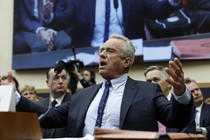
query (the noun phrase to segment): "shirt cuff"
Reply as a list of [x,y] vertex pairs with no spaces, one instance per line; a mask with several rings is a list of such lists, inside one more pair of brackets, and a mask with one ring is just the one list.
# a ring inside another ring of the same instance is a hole
[[183,95],[179,96],[174,93],[172,93],[177,102],[179,102],[179,103],[187,105],[190,101],[191,99],[191,93],[187,87],[185,90],[185,93]]
[[175,7],[179,7],[181,3],[181,0],[168,0],[168,1],[171,5],[171,6]]
[[21,96],[16,90],[15,95],[15,104],[17,105],[20,100]]
[[38,27],[36,30],[36,34],[38,34],[40,30],[45,30],[45,28],[43,27]]
[[57,35],[57,31],[56,31],[52,29],[48,29],[47,32],[50,33],[48,32],[53,32],[54,35]]

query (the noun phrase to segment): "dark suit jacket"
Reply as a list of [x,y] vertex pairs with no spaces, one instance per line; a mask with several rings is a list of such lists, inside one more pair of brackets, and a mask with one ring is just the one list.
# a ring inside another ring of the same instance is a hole
[[35,17],[33,12],[34,8],[34,0],[21,0],[20,3],[20,16],[21,26],[23,30],[35,33],[35,32],[38,27],[42,27],[43,25],[41,24],[36,16]]
[[[67,127],[62,127],[64,128],[50,129],[42,129],[42,137],[45,138],[59,138],[66,137],[67,131]],[[46,98],[44,99],[39,101],[38,104],[44,105],[44,106],[48,107],[49,105],[50,98]],[[63,99],[61,104],[62,104],[70,100],[71,95],[67,94],[66,93]]]
[[[125,36],[131,39],[141,38],[145,38],[144,27],[144,17],[151,18],[159,18],[167,16],[175,10],[175,8],[170,5],[168,1],[168,0],[157,2],[157,0],[122,0],[123,22],[122,24],[125,30]],[[95,19],[95,10],[96,0],[67,0],[68,9],[65,10],[65,16],[68,16],[68,18],[62,18],[60,15],[60,11],[56,12],[55,10],[55,16],[57,21],[63,21],[60,23],[65,23],[64,19],[68,20],[69,25],[73,26],[72,32],[70,33],[72,37],[72,45],[78,47],[88,47],[91,45],[91,41],[93,36],[93,32]]]
[[208,133],[207,138],[208,136],[208,140],[210,140],[210,105],[204,103],[201,110],[200,123],[200,127],[203,127],[207,129]]
[[[194,109],[191,115],[191,120],[189,124],[185,127],[183,128],[178,128],[180,129],[176,128],[166,128],[166,131],[169,132],[176,132],[191,133],[196,133],[196,128],[195,117],[196,113]],[[195,109],[195,107],[193,108]]]
[[[158,120],[165,125],[169,127],[183,127],[188,124],[191,118],[191,112],[195,110],[193,110],[193,97],[188,105],[180,104],[173,99],[173,104],[167,100],[161,91],[160,87],[156,84],[138,81],[128,78],[123,95],[121,106],[120,116],[120,120],[119,129],[131,130],[152,131],[157,131],[158,129],[157,122]],[[79,91],[72,96],[70,101],[59,106],[50,111],[47,115],[47,119],[41,122],[41,126],[46,128],[63,126],[67,125],[68,129],[68,137],[81,137],[83,132],[84,125],[84,121],[86,116],[87,111],[91,103],[98,91],[102,84],[98,84],[83,89]],[[36,106],[32,103],[23,98],[19,102],[16,107],[17,111],[23,111],[36,112],[40,114],[47,110],[39,106]]]

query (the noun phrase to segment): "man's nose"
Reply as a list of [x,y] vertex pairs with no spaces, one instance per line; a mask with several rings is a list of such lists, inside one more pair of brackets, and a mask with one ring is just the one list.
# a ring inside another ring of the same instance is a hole
[[63,82],[63,79],[60,77],[58,80],[59,83]]

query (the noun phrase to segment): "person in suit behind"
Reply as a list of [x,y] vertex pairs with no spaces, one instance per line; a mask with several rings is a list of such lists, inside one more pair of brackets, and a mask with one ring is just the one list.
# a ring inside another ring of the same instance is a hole
[[162,66],[150,66],[146,68],[144,72],[144,76],[145,76],[147,82],[149,82],[156,83],[160,85],[161,89],[168,100],[172,99],[171,98],[171,95],[172,87],[165,79],[169,78],[169,76],[167,72],[166,72],[164,67]]
[[[80,90],[71,96],[70,101],[52,109],[46,114],[44,119],[40,122],[41,127],[46,128],[51,128],[67,126],[68,130],[67,133],[69,137],[81,137],[88,134],[93,135],[95,127],[100,127],[110,129],[135,130],[144,131],[157,131],[158,129],[157,121],[159,121],[168,127],[174,127],[181,128],[187,125],[191,119],[191,114],[194,110],[193,105],[193,100],[192,96],[184,84],[184,75],[181,62],[176,58],[173,60],[169,61],[169,66],[165,69],[170,76],[171,77],[165,80],[173,86],[172,102],[168,101],[163,94],[158,84],[149,83],[144,81],[138,81],[133,79],[128,76],[128,73],[134,61],[135,55],[135,50],[131,41],[125,37],[114,33],[109,40],[105,42],[103,46],[100,48],[99,73],[102,77],[104,79],[102,83],[91,86]],[[16,111],[34,112],[40,115],[46,112],[47,108],[35,104],[20,96],[16,93]]]
[[[67,94],[68,76],[68,74],[66,70],[65,69],[61,71],[62,72],[55,77],[54,72],[54,68],[49,68],[49,69],[46,74],[47,81],[46,79],[47,86],[49,87],[50,94],[49,92],[49,97],[42,100],[37,103],[43,105],[47,107],[55,100],[56,100],[57,104],[54,106],[58,106],[70,100],[71,95],[69,94]],[[61,128],[53,129],[42,129],[42,134],[43,138],[59,138],[66,137],[66,134],[67,128],[65,127]]]
[[204,134],[207,138],[207,140],[210,140],[210,105],[204,103],[204,98],[201,90],[198,85],[196,81],[189,78],[185,78],[185,83],[187,87],[191,92],[193,96],[194,100],[194,104],[196,108],[196,115],[195,119],[196,125],[196,131],[199,133]]
[[[72,26],[72,30],[69,32],[72,39],[72,46],[77,47],[98,47],[102,45],[108,39],[104,36],[107,32],[109,38],[113,33],[121,34],[131,39],[138,39],[140,38],[145,39],[144,23],[145,17],[150,18],[162,18],[167,16],[177,9],[181,4],[181,0],[166,0],[162,1],[152,0],[110,0],[110,4],[109,9],[111,10],[106,10],[107,1],[105,0],[97,1],[99,0],[66,0],[69,5],[65,13],[68,15],[68,19],[69,26]],[[57,21],[63,21],[62,17],[58,16]],[[57,15],[61,12],[59,11],[55,11],[55,15]],[[108,27],[108,30],[105,29],[106,22]],[[106,17],[110,17],[106,21]],[[110,14],[105,14],[110,12]]]
[[[149,82],[156,83],[160,85],[161,89],[162,90],[165,97],[170,101],[172,96],[172,87],[166,80],[168,77],[169,79],[169,74],[166,72],[164,67],[159,65],[152,65],[154,66],[150,66],[145,69],[144,74],[146,81]],[[190,133],[194,133],[196,132],[195,127],[194,114],[192,114],[192,119],[188,126],[184,128],[179,129],[175,128],[167,128],[163,126],[161,125],[163,124],[159,124],[159,132],[161,133],[172,132],[181,132]],[[164,128],[164,132],[163,131]]]

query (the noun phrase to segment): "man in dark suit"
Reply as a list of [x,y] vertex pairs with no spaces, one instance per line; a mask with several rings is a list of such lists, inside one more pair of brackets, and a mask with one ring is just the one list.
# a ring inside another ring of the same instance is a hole
[[187,87],[191,92],[193,96],[194,100],[194,104],[196,108],[196,114],[195,118],[196,126],[196,131],[203,134],[207,137],[208,140],[210,140],[210,105],[209,105],[205,103],[204,104],[204,100],[202,92],[198,85],[196,81],[189,78],[185,78],[185,83]]
[[[49,88],[50,92],[50,93],[49,97],[42,100],[38,102],[38,104],[43,105],[47,107],[50,106],[53,101],[54,101],[58,102],[54,105],[57,106],[58,106],[70,100],[71,95],[67,93],[68,79],[68,74],[66,70],[65,69],[61,71],[62,72],[55,77],[54,76],[54,68],[50,68],[47,72],[46,75],[47,79],[46,82]],[[66,137],[67,127],[61,127],[63,128],[51,129],[42,129],[42,137],[45,138],[59,138]]]
[[[150,66],[145,69],[144,74],[146,81],[149,82],[156,83],[160,85],[161,89],[162,90],[165,97],[170,101],[172,96],[172,86],[165,80],[170,77],[169,76],[167,72],[166,72],[164,67],[159,65],[152,65],[154,66]],[[187,126],[187,127],[179,129],[175,128],[167,128],[161,124],[159,122],[159,133],[173,132],[180,132],[191,133],[195,133],[196,131],[195,127],[195,123],[194,119],[195,113],[192,114],[192,119],[188,125]],[[163,131],[164,129],[164,132]]]
[[[184,74],[182,70],[182,65],[176,57],[173,61],[169,61],[169,67],[166,68],[167,73],[171,76],[167,80],[173,87],[172,103],[166,99],[158,85],[146,82],[133,80],[127,75],[134,61],[135,55],[135,50],[131,41],[126,37],[114,34],[108,41],[106,41],[100,50],[99,73],[104,80],[102,84],[97,84],[80,90],[71,97],[70,101],[52,109],[46,114],[45,119],[40,122],[41,126],[45,128],[59,127],[68,126],[68,131],[67,133],[69,137],[79,137],[84,136],[87,134],[93,135],[95,126],[99,127],[111,129],[137,130],[146,131],[157,131],[158,129],[157,120],[169,127],[175,127],[180,128],[186,126],[191,119],[191,112],[194,111],[192,96],[184,84]],[[39,115],[45,113],[47,109],[29,102],[24,97],[20,97],[17,93],[16,98],[17,105],[16,107],[17,111],[35,112]]]
[[[165,17],[177,9],[181,3],[181,0],[165,0],[161,1],[155,0],[110,0],[110,7],[109,30],[109,36],[114,33],[120,34],[125,36],[131,39],[138,39],[140,38],[145,39],[144,22],[144,17],[151,18],[160,18]],[[65,10],[65,15],[68,15],[68,22],[71,27],[72,25],[72,30],[70,31],[70,35],[72,38],[72,45],[76,47],[91,47],[89,46],[97,47],[102,45],[104,40],[104,34],[106,10],[105,5],[106,0],[96,1],[98,0],[67,0],[68,6],[67,10]],[[58,16],[57,21],[64,21],[61,16]],[[55,15],[59,15],[60,12],[55,11]]]

